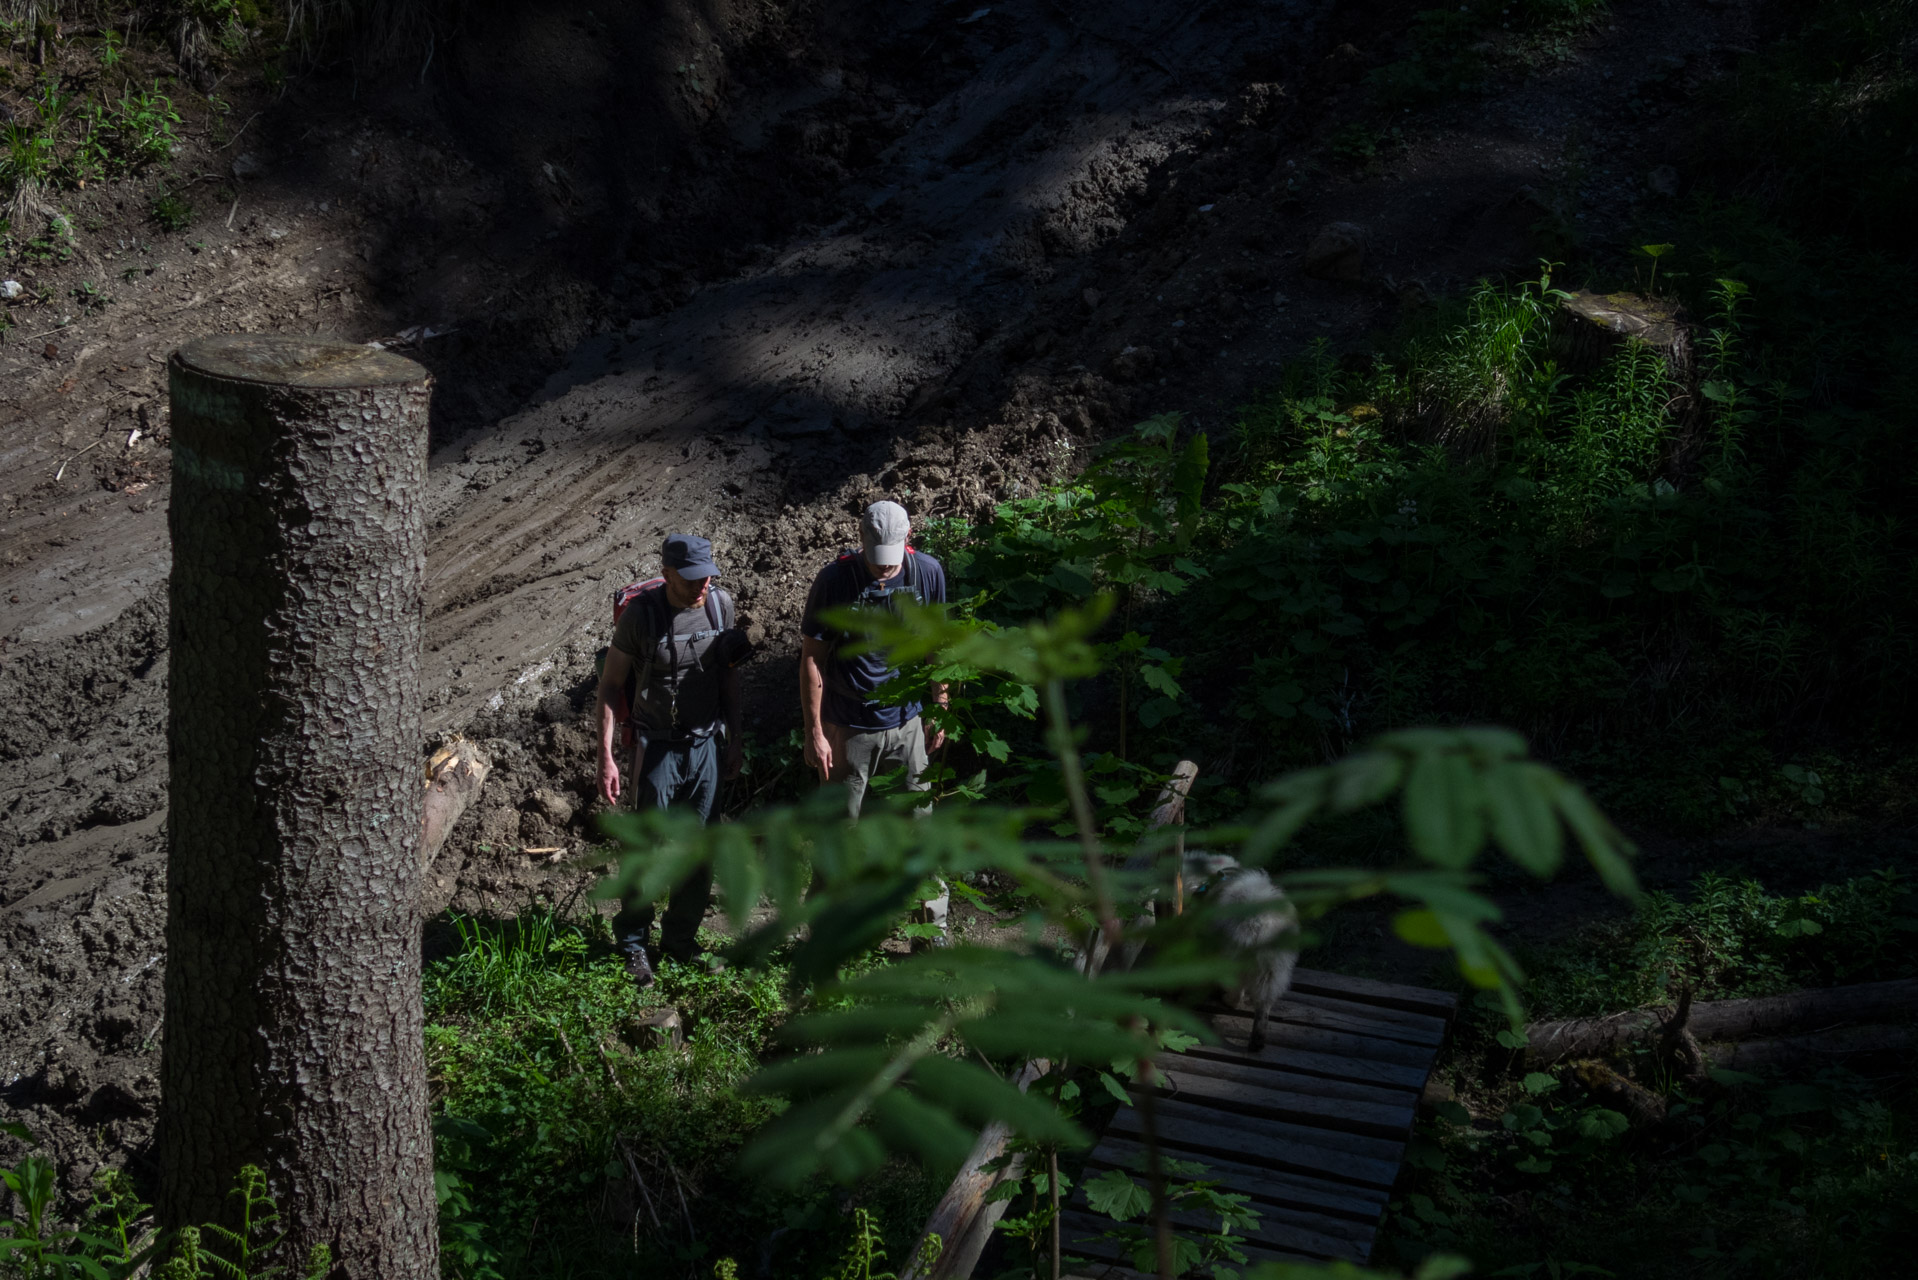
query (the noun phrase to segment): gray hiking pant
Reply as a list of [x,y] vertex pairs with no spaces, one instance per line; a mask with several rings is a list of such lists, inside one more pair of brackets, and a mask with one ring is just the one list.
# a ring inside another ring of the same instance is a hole
[[[861,731],[822,721],[833,759],[830,781],[846,786],[849,818],[858,819],[872,777],[904,768],[906,791],[927,791],[931,784],[921,778],[929,763],[922,718],[916,716],[896,729]],[[933,923],[939,927],[941,945],[948,940],[949,891],[941,881],[941,893],[934,899],[926,900],[914,914],[916,921]],[[914,810],[920,817],[932,811],[929,803]]]

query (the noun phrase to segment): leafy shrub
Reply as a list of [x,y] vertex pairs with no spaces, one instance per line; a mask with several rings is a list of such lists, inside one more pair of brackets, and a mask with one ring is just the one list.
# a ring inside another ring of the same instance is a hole
[[1588,926],[1576,945],[1529,956],[1534,1004],[1544,1016],[1588,1016],[1672,1000],[1678,988],[1689,983],[1701,999],[1772,995],[1801,988],[1918,976],[1918,900],[1905,878],[1889,870],[1792,896],[1773,896],[1759,883],[1706,873],[1684,897],[1660,891],[1647,892],[1637,913],[1625,920]]
[[1675,1097],[1655,1144],[1635,1141],[1624,1116],[1599,1104],[1571,1072],[1530,1074],[1474,1109],[1446,1102],[1420,1128],[1409,1161],[1413,1171],[1392,1205],[1381,1253],[1414,1259],[1432,1249],[1467,1253],[1491,1276],[1624,1275],[1639,1277],[1843,1277],[1897,1272],[1908,1248],[1908,1204],[1918,1192],[1918,1140],[1908,1095],[1889,1104],[1863,1079],[1841,1070],[1825,1070],[1813,1081],[1778,1081],[1722,1070],[1700,1096]]
[[[459,949],[427,967],[428,1063],[436,1082],[436,1175],[443,1249],[454,1274],[473,1280],[550,1274],[567,1268],[638,1267],[684,1263],[706,1252],[742,1254],[756,1248],[771,1223],[789,1228],[780,1257],[803,1274],[824,1273],[849,1228],[820,1187],[780,1192],[740,1177],[735,1160],[747,1137],[777,1111],[774,1102],[741,1091],[792,1000],[781,973],[664,964],[654,988],[637,993],[603,923],[565,919],[537,906],[506,923],[453,918]],[[860,1196],[894,1230],[912,1230],[936,1189],[921,1171],[895,1169]],[[678,1008],[688,1030],[685,1050],[637,1052],[628,1038],[633,1017],[659,1007]],[[615,1217],[620,1197],[632,1198],[631,1219]]]

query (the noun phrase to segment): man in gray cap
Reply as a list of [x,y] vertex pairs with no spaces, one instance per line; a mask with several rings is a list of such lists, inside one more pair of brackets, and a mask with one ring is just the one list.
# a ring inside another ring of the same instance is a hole
[[[893,704],[880,701],[876,691],[899,673],[883,654],[846,655],[839,651],[852,637],[822,622],[820,614],[844,606],[890,608],[897,597],[907,596],[922,604],[944,604],[947,598],[946,576],[938,560],[909,546],[910,521],[904,508],[890,500],[871,503],[860,520],[861,552],[846,551],[817,573],[803,615],[800,673],[804,757],[825,784],[842,783],[847,787],[849,815],[857,819],[872,776],[903,768],[906,790],[924,791],[931,785],[922,778],[931,754],[944,743],[944,731],[922,718],[920,703]],[[924,913],[944,931],[946,897],[926,902]],[[949,693],[943,684],[932,685],[932,697],[944,707]]]
[[[624,741],[632,746],[633,807],[687,805],[705,822],[710,818],[721,780],[737,776],[742,760],[738,666],[750,655],[751,645],[737,626],[733,599],[713,581],[720,575],[707,538],[674,533],[662,545],[663,577],[625,587],[615,598],[616,628],[600,674],[596,712],[600,738],[599,793],[608,804],[618,804],[623,790],[614,735],[624,721]],[[711,897],[711,866],[700,866],[672,891],[661,931],[662,951],[676,960],[689,961],[697,954],[696,932]],[[654,903],[628,898],[613,924],[630,973],[642,989],[654,981],[647,948],[654,917]]]

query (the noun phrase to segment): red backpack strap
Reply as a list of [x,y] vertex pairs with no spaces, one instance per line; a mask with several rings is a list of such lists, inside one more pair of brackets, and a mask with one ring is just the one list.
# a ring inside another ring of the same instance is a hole
[[615,625],[617,625],[632,600],[644,591],[657,587],[663,587],[665,581],[662,576],[630,583],[613,593],[614,608],[613,613]]

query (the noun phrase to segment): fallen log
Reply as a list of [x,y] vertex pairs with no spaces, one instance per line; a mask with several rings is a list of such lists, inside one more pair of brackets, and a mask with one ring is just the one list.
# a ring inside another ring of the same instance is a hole
[[[1000,1217],[1007,1211],[1009,1200],[988,1201],[989,1193],[1002,1183],[1023,1177],[1023,1157],[1018,1156],[995,1170],[986,1169],[1003,1156],[1013,1134],[1005,1124],[994,1121],[983,1130],[967,1160],[929,1216],[909,1263],[901,1274],[901,1280],[962,1280],[969,1277]],[[1029,1061],[1014,1082],[1022,1092],[1050,1068],[1045,1060]],[[926,1246],[933,1237],[939,1238],[936,1252]],[[929,1259],[923,1267],[920,1259],[929,1255]]]
[[1918,1048],[1918,1028],[1908,1025],[1870,1024],[1833,1029],[1800,1036],[1726,1044],[1705,1044],[1704,1051],[1716,1067],[1742,1071],[1819,1065],[1876,1054],[1909,1054]]
[[450,900],[458,867],[435,867],[449,832],[467,809],[475,803],[491,770],[490,761],[474,742],[458,738],[432,755],[426,770],[426,793],[420,853],[424,877],[421,906],[425,915],[437,914]]
[[[1695,1002],[1690,1006],[1688,1028],[1698,1041],[1740,1041],[1787,1032],[1804,1032],[1857,1023],[1907,1021],[1918,1011],[1918,980],[1909,979],[1798,992],[1775,997]],[[1595,1018],[1561,1020],[1534,1024],[1526,1028],[1526,1062],[1541,1066],[1568,1058],[1601,1057],[1665,1032],[1667,1020],[1657,1010],[1643,1009]]]

